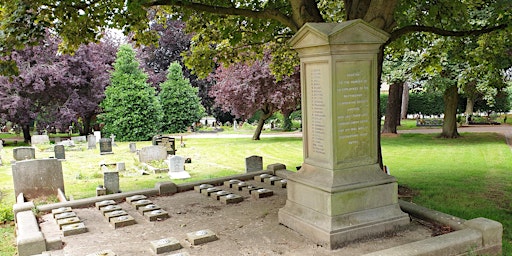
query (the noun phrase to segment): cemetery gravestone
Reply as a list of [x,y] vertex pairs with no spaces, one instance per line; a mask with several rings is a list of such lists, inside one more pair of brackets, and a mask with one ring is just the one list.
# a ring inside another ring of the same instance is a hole
[[106,190],[107,194],[119,193],[119,172],[115,171],[108,171],[103,173],[104,175],[104,186]]
[[263,170],[263,161],[261,156],[252,155],[254,156],[247,157],[245,160],[246,169],[246,173]]
[[162,146],[147,146],[149,147],[144,147],[140,150],[139,155],[139,161],[143,163],[149,163],[147,162],[153,161],[166,160],[168,155],[167,152],[166,148]]
[[289,176],[287,184],[287,203],[278,213],[280,223],[300,233],[318,243],[333,249],[354,240],[380,235],[387,232],[392,232],[409,223],[409,216],[400,210],[397,197],[397,183],[395,178],[384,173],[379,167],[378,149],[377,102],[378,98],[377,71],[378,62],[377,55],[381,46],[390,37],[387,33],[375,28],[361,20],[353,20],[340,23],[308,23],[301,28],[289,42],[297,50],[301,63],[301,72],[304,162],[298,172]]
[[88,149],[96,149],[96,136],[92,135],[88,135],[87,142],[88,140]]
[[31,159],[33,160],[19,161],[12,165],[12,170],[15,196],[19,196],[19,193],[23,193],[26,199],[29,200],[43,196],[56,196],[59,188],[63,192],[65,192],[61,161],[57,159]]
[[93,133],[95,137],[96,141],[96,143],[99,143],[99,141],[101,138],[101,131],[94,131]]
[[174,155],[176,151],[175,146],[175,138],[174,138],[167,136],[157,135],[153,137],[152,142],[153,145],[158,145],[162,146],[166,148],[168,154],[173,155]]
[[110,137],[112,145],[113,146],[117,146],[115,143],[115,137],[117,137],[113,134],[112,133]]
[[62,145],[56,145],[54,146],[54,150],[55,158],[58,159],[65,159],[65,147]]
[[102,155],[109,154],[113,154],[112,149],[112,143],[110,138],[101,138],[99,143],[100,145],[100,154]]
[[31,145],[45,144],[49,144],[50,143],[49,136],[47,135],[32,135],[31,138]]
[[78,136],[74,137],[71,137],[71,140],[75,143],[83,143],[87,141],[87,137],[85,136]]
[[174,155],[169,157],[169,171],[168,173],[171,179],[186,179],[191,177],[189,173],[185,171],[185,167],[184,166],[185,162],[185,158],[181,156]]
[[17,161],[25,160],[30,159],[35,159],[35,148],[31,147],[17,147],[13,149],[13,158]]
[[136,148],[136,143],[132,142],[133,143],[129,143],[129,148],[131,153],[135,153],[137,151]]

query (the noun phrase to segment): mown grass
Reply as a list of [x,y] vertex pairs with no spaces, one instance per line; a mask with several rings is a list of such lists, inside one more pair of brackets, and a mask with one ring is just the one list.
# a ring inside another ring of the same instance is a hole
[[[424,206],[466,219],[483,217],[499,221],[504,225],[503,242],[504,255],[512,254],[512,174],[511,150],[505,143],[503,136],[492,133],[463,133],[460,139],[440,139],[434,134],[403,134],[397,137],[382,137],[382,147],[384,162],[390,169],[392,175],[397,177],[399,184],[413,189],[416,195],[412,201]],[[185,139],[186,148],[178,148],[177,154],[192,158],[192,163],[185,166],[194,179],[174,182],[185,182],[240,173],[244,172],[245,158],[252,155],[263,156],[264,165],[278,162],[286,164],[289,170],[293,170],[302,163],[302,138],[274,138],[264,138],[260,141],[253,141],[248,138],[224,139],[203,139],[195,138]],[[100,155],[98,150],[66,151],[66,159],[63,163],[66,194],[78,198],[94,196],[96,186],[103,181],[100,162],[107,163],[125,162],[127,170],[121,173],[120,186],[123,191],[154,187],[154,182],[170,180],[166,174],[141,176],[138,171],[141,167],[135,154],[129,152],[128,142],[116,142],[119,146],[113,147],[114,155]],[[4,196],[2,203],[8,205],[13,203],[11,169],[9,162],[12,157],[12,147],[7,147],[1,152],[4,165],[0,167],[0,188]],[[53,157],[53,152],[36,151],[36,158]],[[137,148],[148,146],[151,142],[137,142]]]

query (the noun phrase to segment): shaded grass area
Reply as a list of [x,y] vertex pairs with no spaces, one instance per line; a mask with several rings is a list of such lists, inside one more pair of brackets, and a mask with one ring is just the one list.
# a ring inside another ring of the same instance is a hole
[[463,133],[460,139],[441,139],[432,134],[403,134],[396,138],[383,138],[382,143],[384,163],[390,168],[391,174],[397,177],[399,184],[410,188],[418,193],[414,198],[414,202],[433,209],[466,219],[481,217],[492,219],[502,223],[504,227],[503,244],[504,255],[512,255],[512,159],[511,149],[505,144],[504,136],[492,133]]
[[[415,193],[414,202],[427,207],[466,219],[483,217],[499,221],[504,225],[503,242],[504,255],[512,255],[512,172],[512,154],[503,137],[493,133],[463,133],[460,139],[444,139],[436,138],[437,134],[403,134],[397,137],[382,137],[382,147],[384,162],[401,185],[411,188]],[[174,181],[179,183],[235,174],[244,173],[245,158],[252,155],[263,156],[264,166],[278,162],[286,165],[290,171],[302,164],[302,138],[280,138],[276,137],[253,141],[248,138],[224,139],[213,139],[185,138],[186,148],[178,148],[177,154],[192,158],[192,164],[186,164],[186,170],[192,175],[192,179]],[[155,182],[169,180],[166,174],[140,175],[141,166],[136,155],[129,152],[128,142],[116,142],[118,146],[113,147],[114,155],[100,155],[98,150],[66,151],[66,160],[63,164],[66,194],[72,195],[75,199],[94,196],[96,186],[103,183],[102,171],[99,163],[107,163],[125,162],[127,170],[120,174],[121,190],[126,191],[153,187]],[[12,147],[7,147],[1,152],[4,166],[0,166],[0,188],[4,196],[0,205],[10,205],[14,202],[10,162],[12,158]],[[36,158],[52,157],[54,152],[44,152],[37,149]],[[137,142],[137,149],[151,145],[151,142]],[[8,233],[13,231],[8,228],[1,231]]]

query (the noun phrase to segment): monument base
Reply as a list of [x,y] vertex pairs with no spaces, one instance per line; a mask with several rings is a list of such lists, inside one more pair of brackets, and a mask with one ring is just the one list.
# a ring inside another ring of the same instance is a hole
[[[340,184],[333,185],[333,180],[341,180],[336,175],[350,176],[351,170],[334,172],[330,171],[331,177],[321,177],[329,172],[321,172],[315,167],[305,164],[299,172],[288,178],[288,196],[286,204],[278,213],[280,223],[300,233],[320,245],[333,249],[341,247],[350,242],[378,236],[383,234],[395,232],[410,222],[409,216],[400,209],[397,198],[398,186],[394,178],[387,175],[368,171],[364,174],[373,174],[370,182],[349,183],[344,185]],[[310,179],[309,174],[312,170],[317,174],[316,179]],[[352,180],[349,176],[342,180]],[[315,182],[322,180],[323,185]],[[358,175],[359,180],[362,175]]]

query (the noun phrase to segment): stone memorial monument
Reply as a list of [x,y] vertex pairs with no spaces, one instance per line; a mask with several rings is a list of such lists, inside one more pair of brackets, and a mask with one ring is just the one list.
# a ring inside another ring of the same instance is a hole
[[175,155],[173,155],[169,157],[169,171],[168,173],[171,179],[186,179],[191,177],[189,173],[185,171],[185,167],[184,166],[185,162],[185,158],[181,156]]
[[136,147],[136,143],[135,142],[131,142],[130,144],[129,142],[129,148],[131,153],[135,153],[137,151]]
[[12,170],[15,196],[17,197],[20,193],[23,193],[26,200],[30,200],[36,198],[46,196],[57,196],[58,189],[65,193],[61,161],[57,159],[30,159],[32,160],[18,161],[12,165]]
[[96,140],[96,136],[94,135],[88,135],[87,138],[88,145],[88,149],[96,149],[96,145],[97,141]]
[[147,163],[151,161],[155,161],[166,160],[168,155],[167,152],[166,148],[162,146],[146,146],[148,147],[143,147],[139,152],[139,161],[142,163]]
[[263,160],[261,156],[258,156],[255,155],[245,158],[246,172],[247,173],[257,171],[262,171],[263,169]]
[[55,145],[54,148],[54,154],[56,159],[65,159],[65,149],[64,145]]
[[99,143],[99,141],[101,138],[101,131],[93,131],[93,133],[96,139],[96,143]]
[[113,154],[112,149],[112,143],[110,138],[101,138],[99,142],[100,148],[100,154],[102,155],[109,154]]
[[298,172],[288,177],[286,205],[279,211],[279,222],[320,244],[334,249],[352,241],[379,235],[390,232],[409,223],[409,216],[402,212],[398,204],[398,186],[395,178],[384,173],[379,166],[378,153],[377,99],[378,95],[377,74],[377,56],[380,46],[390,37],[387,33],[377,29],[361,20],[353,20],[341,23],[309,23],[303,26],[290,41],[292,47],[297,50],[301,63],[301,72],[304,162]]
[[19,161],[29,159],[35,159],[35,148],[33,147],[17,147],[13,149],[13,158],[17,161]]
[[107,171],[103,173],[104,177],[104,186],[106,190],[106,193],[109,194],[118,193],[119,191],[120,186],[119,183],[119,172],[117,171]]
[[49,144],[50,142],[49,136],[47,135],[32,135],[31,138],[31,145],[45,144]]

